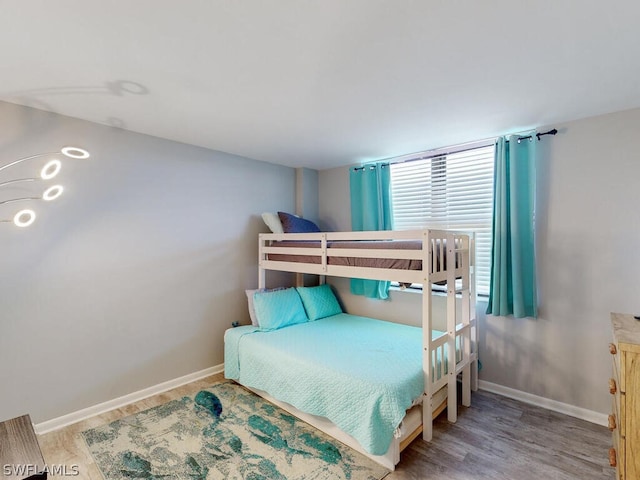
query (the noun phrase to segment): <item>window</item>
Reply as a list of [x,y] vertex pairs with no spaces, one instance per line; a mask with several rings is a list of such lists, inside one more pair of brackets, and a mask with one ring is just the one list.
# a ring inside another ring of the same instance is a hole
[[472,230],[476,232],[476,276],[477,294],[489,295],[491,259],[494,145],[486,146],[463,149],[451,149],[446,153],[429,152],[409,157],[404,157],[390,166],[394,229],[440,228],[447,229]]

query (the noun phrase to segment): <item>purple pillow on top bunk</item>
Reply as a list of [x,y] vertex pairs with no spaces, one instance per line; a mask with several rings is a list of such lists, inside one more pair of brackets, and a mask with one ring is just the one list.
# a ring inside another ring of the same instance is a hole
[[278,212],[278,216],[282,225],[284,233],[313,233],[320,232],[319,227],[313,222],[291,214],[283,212]]
[[307,315],[310,321],[312,321],[342,313],[343,311],[333,292],[332,288],[327,284],[314,287],[296,287],[301,299]]
[[255,292],[253,296],[253,300],[256,318],[261,330],[273,330],[308,321],[301,299],[295,288],[287,288],[282,290],[259,292]]

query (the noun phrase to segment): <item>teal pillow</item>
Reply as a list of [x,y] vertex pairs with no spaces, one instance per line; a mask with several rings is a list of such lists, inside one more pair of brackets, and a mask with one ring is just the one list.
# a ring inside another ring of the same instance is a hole
[[309,319],[311,321],[342,313],[344,313],[331,288],[327,283],[316,287],[298,287],[296,288],[302,301],[304,308]]
[[288,288],[283,290],[260,292],[255,292],[253,298],[254,310],[261,330],[273,330],[308,321],[301,299],[295,288]]

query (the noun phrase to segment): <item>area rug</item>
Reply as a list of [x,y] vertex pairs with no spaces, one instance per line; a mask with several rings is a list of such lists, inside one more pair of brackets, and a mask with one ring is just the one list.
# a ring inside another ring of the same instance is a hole
[[233,479],[319,480],[326,479],[376,480],[387,476],[388,470],[233,382],[222,382],[203,390],[194,395],[181,398],[82,433],[91,454],[106,480],[125,479],[186,479],[190,480]]

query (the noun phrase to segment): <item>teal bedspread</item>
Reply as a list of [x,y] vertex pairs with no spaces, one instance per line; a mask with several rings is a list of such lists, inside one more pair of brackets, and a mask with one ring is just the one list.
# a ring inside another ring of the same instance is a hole
[[346,314],[340,314],[315,321],[289,326],[275,331],[261,331],[255,327],[246,326],[229,329],[225,335],[225,376],[246,386],[263,390],[279,400],[284,401],[307,413],[326,417],[356,439],[365,450],[375,455],[385,454],[391,442],[394,431],[415,399],[423,393],[422,358],[422,332],[421,328]]

